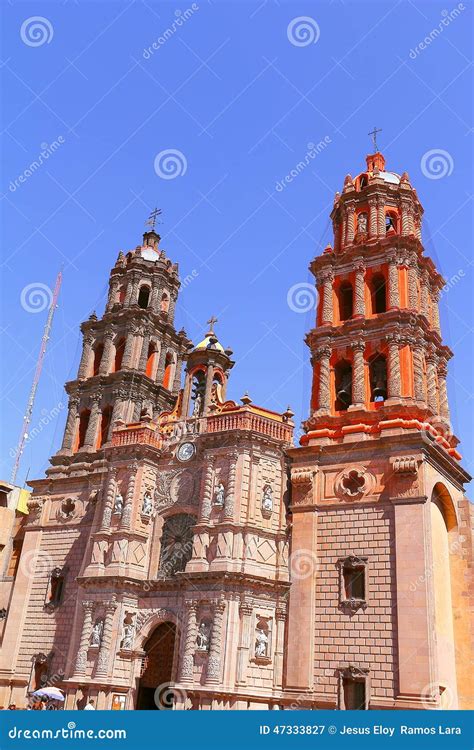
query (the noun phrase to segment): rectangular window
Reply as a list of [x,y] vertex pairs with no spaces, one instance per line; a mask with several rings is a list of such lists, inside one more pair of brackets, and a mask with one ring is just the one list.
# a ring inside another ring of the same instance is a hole
[[354,665],[350,665],[339,670],[339,704],[338,706],[340,710],[368,710],[369,706],[370,683],[369,672],[368,668]]
[[368,558],[354,555],[338,559],[339,577],[339,605],[342,610],[348,610],[355,611],[361,608],[364,609],[367,607],[368,591],[367,580],[368,562]]
[[344,578],[344,591],[346,600],[353,599],[365,600],[365,576],[364,567],[352,567],[350,568],[344,568],[343,574]]
[[365,681],[359,681],[348,678],[344,678],[343,681],[344,703],[344,708],[347,710],[366,710],[366,690]]

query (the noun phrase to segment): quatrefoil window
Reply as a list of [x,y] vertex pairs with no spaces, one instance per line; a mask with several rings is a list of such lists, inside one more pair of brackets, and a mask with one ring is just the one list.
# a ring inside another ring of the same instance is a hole
[[62,504],[61,507],[61,515],[65,518],[71,518],[74,513],[75,509],[75,504],[71,498],[67,498]]
[[341,485],[344,493],[350,496],[354,497],[363,493],[366,483],[365,476],[357,470],[351,470],[342,479]]

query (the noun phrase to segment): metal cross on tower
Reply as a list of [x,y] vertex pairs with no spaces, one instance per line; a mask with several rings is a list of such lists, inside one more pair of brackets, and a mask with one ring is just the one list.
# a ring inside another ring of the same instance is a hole
[[153,232],[155,230],[155,226],[158,220],[158,217],[162,214],[162,210],[155,207],[155,209],[151,211],[151,212],[146,222],[145,221],[145,226],[149,226]]
[[375,127],[373,128],[375,129],[367,134],[372,137],[374,148],[374,152],[378,152],[377,143],[377,133],[382,132],[382,129],[378,129]]

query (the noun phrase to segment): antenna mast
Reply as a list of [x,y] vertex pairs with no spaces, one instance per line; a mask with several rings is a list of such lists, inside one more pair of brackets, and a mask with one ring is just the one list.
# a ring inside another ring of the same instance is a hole
[[27,406],[22,425],[22,430],[18,444],[13,468],[11,478],[11,483],[15,484],[21,458],[28,435],[28,430],[31,420],[37,388],[42,369],[47,345],[50,335],[54,314],[57,304],[62,278],[61,270],[57,276],[47,319],[44,329],[40,349]]

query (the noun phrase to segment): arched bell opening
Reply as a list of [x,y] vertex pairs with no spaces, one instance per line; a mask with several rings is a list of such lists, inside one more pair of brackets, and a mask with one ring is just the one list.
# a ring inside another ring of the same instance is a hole
[[377,403],[384,402],[387,398],[387,364],[385,355],[376,352],[369,360],[370,401],[373,403]]
[[371,310],[373,315],[386,312],[387,308],[386,280],[383,274],[379,273],[373,276],[370,283]]
[[148,307],[150,296],[150,287],[147,285],[142,285],[139,290],[138,299],[137,301],[140,308],[145,309]]
[[156,343],[150,342],[148,348],[146,365],[145,370],[145,374],[150,378],[154,380],[156,376],[157,367],[158,363],[158,351]]
[[113,368],[113,372],[117,372],[121,369],[122,363],[125,347],[125,338],[120,338],[116,344]]
[[110,428],[111,424],[112,414],[112,405],[107,405],[102,411],[101,415],[98,438],[97,449],[101,448],[103,444],[107,442]]
[[347,320],[353,316],[353,288],[350,282],[346,281],[341,283],[337,291],[339,319],[341,322]]
[[89,423],[90,417],[90,409],[85,409],[80,412],[75,449],[76,451],[83,447]]
[[94,351],[93,366],[92,371],[92,375],[95,376],[99,374],[99,370],[101,361],[103,355],[104,347],[103,343],[99,343],[95,346]]
[[177,638],[176,625],[172,622],[166,621],[158,625],[153,631],[145,643],[143,648],[144,654],[141,675],[139,679],[136,710],[168,710],[173,708],[174,698],[171,684],[175,678],[177,647]]
[[192,374],[191,396],[188,416],[200,417],[203,412],[206,384],[206,375],[204,370],[197,370]]
[[334,407],[335,411],[346,411],[352,402],[352,364],[346,360],[342,360],[336,364],[334,370],[335,394],[335,400]]
[[385,214],[385,230],[386,234],[397,234],[399,230],[399,226],[398,215],[396,211],[388,210]]
[[170,300],[169,296],[165,291],[162,295],[160,302],[160,312],[165,313],[167,313],[169,309]]
[[173,354],[171,352],[167,352],[165,359],[165,366],[162,386],[171,391],[172,378],[174,362]]

